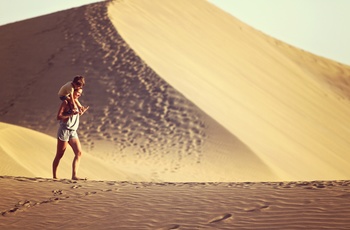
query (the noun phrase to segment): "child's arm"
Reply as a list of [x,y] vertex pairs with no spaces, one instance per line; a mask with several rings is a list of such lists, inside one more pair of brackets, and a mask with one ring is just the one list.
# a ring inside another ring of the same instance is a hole
[[79,109],[83,108],[83,107],[77,98],[75,101],[75,103]]

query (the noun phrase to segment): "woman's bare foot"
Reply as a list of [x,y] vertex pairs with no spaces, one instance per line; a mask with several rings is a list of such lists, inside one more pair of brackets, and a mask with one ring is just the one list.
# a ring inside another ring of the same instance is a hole
[[87,180],[87,178],[82,178],[76,177],[72,177],[72,180]]

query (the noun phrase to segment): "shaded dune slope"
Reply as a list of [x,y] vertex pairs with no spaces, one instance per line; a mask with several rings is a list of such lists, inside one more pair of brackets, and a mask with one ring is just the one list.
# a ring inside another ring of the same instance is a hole
[[[111,23],[107,14],[107,3],[98,3],[3,26],[0,29],[0,46],[1,74],[4,84],[1,85],[0,95],[2,99],[0,107],[0,121],[18,125],[55,136],[57,125],[55,118],[59,103],[56,93],[60,85],[72,79],[75,74],[84,74],[87,78],[87,82],[81,104],[90,105],[89,113],[82,118],[80,136],[85,151],[103,160],[114,163],[116,168],[130,172],[142,174],[143,180],[195,181],[212,180],[262,180],[278,178],[253,151],[165,81],[144,62],[124,41]],[[37,177],[42,172],[30,171]],[[31,165],[36,162],[26,162]]]

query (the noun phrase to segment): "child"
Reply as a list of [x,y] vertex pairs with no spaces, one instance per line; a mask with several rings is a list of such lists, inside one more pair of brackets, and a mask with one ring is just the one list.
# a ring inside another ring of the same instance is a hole
[[82,108],[82,106],[78,100],[79,99],[74,100],[73,98],[73,94],[75,89],[82,89],[85,84],[85,80],[83,76],[77,75],[78,76],[74,77],[73,81],[68,82],[59,89],[58,95],[59,97],[62,101],[67,100],[73,113],[73,114],[77,114]]

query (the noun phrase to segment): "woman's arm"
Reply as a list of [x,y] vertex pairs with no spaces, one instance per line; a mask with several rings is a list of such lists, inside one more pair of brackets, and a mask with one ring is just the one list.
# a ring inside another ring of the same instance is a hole
[[62,102],[57,114],[57,120],[67,120],[71,115],[66,114],[65,112],[68,105],[68,102],[66,101],[64,101]]

